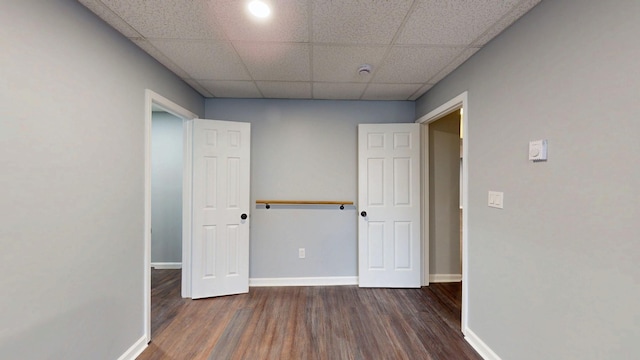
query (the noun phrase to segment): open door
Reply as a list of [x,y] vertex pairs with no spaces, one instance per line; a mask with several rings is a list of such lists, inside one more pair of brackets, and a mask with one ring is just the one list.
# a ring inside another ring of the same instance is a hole
[[250,159],[250,123],[195,119],[193,126],[193,172],[192,257],[191,261],[192,295],[193,299],[243,293],[248,292],[249,259]]
[[360,214],[358,225],[359,261],[359,286],[366,287],[417,288],[421,286],[420,215],[420,125],[412,123],[400,124],[360,124],[358,129],[359,192],[358,203]]

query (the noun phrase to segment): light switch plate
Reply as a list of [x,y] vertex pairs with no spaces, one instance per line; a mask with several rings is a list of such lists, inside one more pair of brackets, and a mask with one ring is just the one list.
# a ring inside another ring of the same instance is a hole
[[491,207],[503,209],[504,207],[504,192],[490,191],[488,193],[488,206]]

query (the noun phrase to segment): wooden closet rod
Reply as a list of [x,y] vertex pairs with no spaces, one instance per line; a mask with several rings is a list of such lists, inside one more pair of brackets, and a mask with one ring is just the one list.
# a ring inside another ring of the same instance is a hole
[[321,205],[353,205],[353,201],[319,201],[297,200],[256,200],[256,204],[291,204],[296,205],[302,204],[306,205],[310,204]]
[[344,209],[344,205],[351,205],[355,204],[351,201],[320,201],[298,200],[256,200],[256,204],[265,204],[266,209],[269,209],[271,204],[276,205],[340,205],[340,210]]

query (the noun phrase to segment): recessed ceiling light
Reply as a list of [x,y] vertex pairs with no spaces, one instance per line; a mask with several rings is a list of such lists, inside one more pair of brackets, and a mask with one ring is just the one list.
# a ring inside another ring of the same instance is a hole
[[248,5],[248,8],[251,14],[259,18],[266,18],[270,16],[271,10],[267,4],[262,1],[258,0],[253,0],[255,1],[251,1]]

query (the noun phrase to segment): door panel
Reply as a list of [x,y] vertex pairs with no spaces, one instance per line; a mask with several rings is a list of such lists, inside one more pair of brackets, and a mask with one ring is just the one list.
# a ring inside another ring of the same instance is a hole
[[396,270],[402,269],[406,270],[411,269],[411,222],[394,222],[394,254],[395,258],[394,264]]
[[199,298],[244,293],[248,292],[249,236],[249,218],[243,220],[240,215],[249,213],[250,124],[245,123],[196,119],[193,125],[193,239],[192,258],[192,298]]
[[394,158],[393,175],[394,174],[393,190],[394,206],[411,206],[411,158]]
[[216,237],[217,232],[216,230],[216,226],[203,226],[204,230],[203,237],[203,243],[204,255],[202,259],[203,265],[204,270],[203,275],[204,278],[212,278],[216,276],[215,270],[216,268],[215,264],[216,246],[217,248]]
[[371,158],[367,160],[367,183],[368,189],[367,206],[380,206],[384,205],[384,163],[385,159]]
[[359,161],[359,193],[358,202],[361,213],[359,220],[359,281],[361,287],[420,287],[420,155],[419,124],[361,124],[358,129],[359,137],[358,151]]
[[371,221],[367,223],[368,231],[368,257],[369,261],[368,268],[371,269],[384,269],[384,232],[385,222],[373,222]]
[[215,209],[217,202],[216,196],[217,194],[217,190],[216,185],[218,184],[216,180],[217,176],[217,159],[214,157],[205,157],[205,177],[204,181],[205,187],[205,198],[206,200],[205,207],[209,209]]

